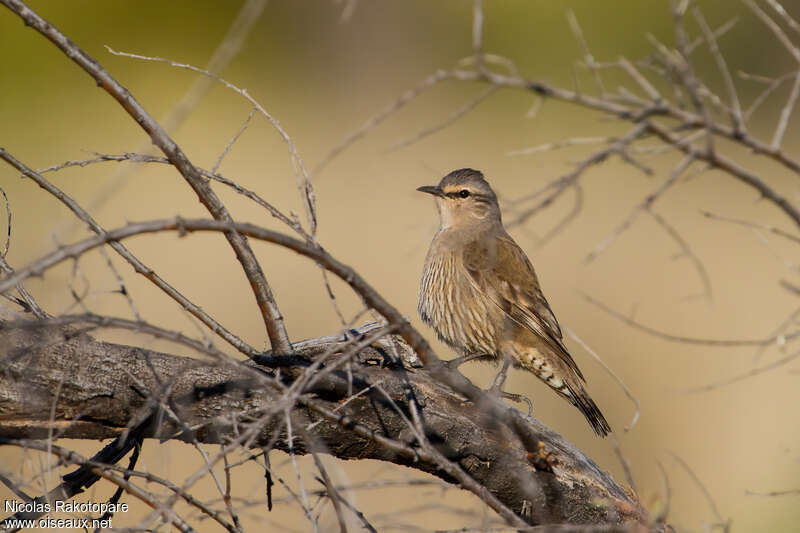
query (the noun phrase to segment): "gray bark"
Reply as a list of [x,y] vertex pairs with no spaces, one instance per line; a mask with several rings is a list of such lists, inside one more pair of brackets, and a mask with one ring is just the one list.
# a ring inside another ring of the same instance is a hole
[[[409,401],[417,400],[427,439],[442,453],[529,523],[644,524],[647,516],[636,499],[579,450],[535,419],[519,414],[525,433],[482,415],[474,404],[436,381],[424,369],[394,362],[391,352],[396,349],[407,363],[415,358],[409,347],[395,338],[385,338],[362,350],[353,360],[351,374],[339,368],[310,387],[292,408],[293,422],[303,427],[315,421],[309,443],[295,434],[295,453],[306,453],[312,445],[340,459],[377,459],[418,469],[452,482],[452,478],[420,454],[408,454],[418,446],[408,425]],[[140,420],[148,405],[169,405],[186,425],[182,427],[168,416],[157,416],[143,431],[144,437],[191,439],[206,443],[225,443],[247,428],[253,419],[278,406],[284,396],[279,389],[265,386],[262,376],[290,385],[322,351],[338,344],[330,338],[300,343],[295,356],[264,357],[259,360],[236,363],[190,358],[123,345],[100,342],[73,329],[45,326],[37,328],[7,328],[0,330],[0,435],[2,439],[62,437],[80,439],[108,439],[120,436],[133,420]],[[249,446],[287,449],[281,412],[264,423]],[[343,415],[338,421],[324,418],[308,405],[312,402]],[[348,394],[380,381],[383,392],[375,388],[341,406]],[[402,442],[406,449],[394,449],[379,440],[381,436]],[[339,355],[325,361],[333,365]],[[352,430],[356,421],[362,431]],[[55,417],[49,419],[55,402]]]

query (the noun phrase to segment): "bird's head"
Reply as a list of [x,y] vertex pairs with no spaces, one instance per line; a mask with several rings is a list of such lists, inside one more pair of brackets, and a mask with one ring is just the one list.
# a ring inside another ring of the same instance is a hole
[[496,195],[480,171],[466,168],[453,171],[444,177],[437,186],[421,186],[416,190],[434,195],[439,213],[442,229],[456,229],[482,227],[490,227],[496,224],[501,224],[501,215]]

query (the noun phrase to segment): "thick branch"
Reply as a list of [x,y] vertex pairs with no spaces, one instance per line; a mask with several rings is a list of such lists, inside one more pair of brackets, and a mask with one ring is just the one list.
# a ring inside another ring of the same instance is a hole
[[[426,436],[440,453],[455,463],[517,514],[524,507],[533,513],[523,518],[532,523],[642,523],[645,514],[634,499],[580,451],[533,418],[521,416],[529,434],[537,436],[532,446],[508,437],[506,430],[474,405],[434,380],[427,371],[396,366],[379,346],[372,346],[358,354],[353,375],[353,393],[381,381],[381,394],[372,387],[365,393],[349,398],[347,372],[330,371],[314,382],[293,408],[293,414],[314,440],[324,444],[324,451],[342,459],[378,459],[422,470],[452,482],[428,457],[415,440],[403,416],[394,408],[383,393],[408,414],[409,383],[419,404]],[[144,437],[172,438],[226,444],[248,429],[248,423],[271,411],[285,398],[278,387],[264,387],[263,379],[274,379],[275,366],[280,365],[281,381],[288,386],[322,349],[330,348],[331,342],[297,344],[298,357],[279,357],[241,363],[208,362],[121,345],[104,343],[51,325],[33,329],[9,328],[0,331],[0,346],[4,346],[0,388],[0,438],[46,438],[52,433],[65,438],[99,439],[119,436],[147,403],[147,392],[161,390],[166,382],[171,385],[165,402],[177,409],[183,423],[179,426],[168,417],[158,418],[160,425],[149,427]],[[249,446],[268,446],[281,423],[280,417],[269,417]],[[294,452],[310,452],[308,442],[295,436]],[[286,436],[282,432],[274,447],[287,450]],[[326,365],[334,365],[337,357],[326,359]],[[54,420],[48,416],[55,400]],[[193,428],[193,435],[186,434],[186,428]]]

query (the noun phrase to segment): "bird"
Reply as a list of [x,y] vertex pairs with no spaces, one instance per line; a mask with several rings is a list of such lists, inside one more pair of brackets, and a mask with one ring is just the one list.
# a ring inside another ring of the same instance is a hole
[[464,168],[448,173],[436,186],[421,186],[417,190],[434,196],[440,220],[440,226],[431,243],[426,257],[420,284],[418,311],[423,321],[434,329],[438,337],[462,356],[452,361],[459,364],[474,359],[501,361],[503,365],[490,390],[512,400],[520,396],[503,393],[502,388],[509,366],[530,371],[578,409],[585,417],[597,435],[606,436],[612,429],[585,388],[585,379],[564,343],[561,328],[543,293],[531,261],[504,228],[497,196],[481,171]]

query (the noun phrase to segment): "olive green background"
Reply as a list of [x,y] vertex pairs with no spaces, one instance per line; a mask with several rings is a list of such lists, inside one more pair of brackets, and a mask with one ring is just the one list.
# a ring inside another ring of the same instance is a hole
[[[585,339],[624,380],[641,403],[641,419],[626,433],[634,409],[617,385],[576,342],[566,341],[588,379],[588,388],[615,429],[644,503],[656,513],[665,503],[661,464],[669,481],[669,520],[681,530],[702,531],[716,519],[701,490],[671,454],[683,459],[707,488],[734,531],[792,531],[800,518],[798,496],[764,497],[745,493],[800,488],[797,363],[702,394],[686,390],[732,377],[785,356],[796,346],[772,347],[757,358],[753,347],[717,348],[664,341],[632,329],[584,301],[582,291],[658,330],[691,337],[730,339],[766,338],[798,306],[796,297],[777,285],[781,278],[797,284],[797,248],[770,235],[766,240],[749,229],[703,218],[700,209],[796,231],[789,220],[745,186],[717,170],[677,184],[653,206],[678,229],[707,268],[713,284],[713,299],[686,298],[703,291],[697,272],[675,244],[646,213],[601,256],[587,265],[584,256],[665,179],[680,157],[670,153],[647,161],[656,172],[650,178],[613,158],[582,177],[584,200],[580,216],[550,243],[536,244],[572,207],[573,192],[511,233],[528,252],[559,321]],[[335,256],[355,268],[433,341],[435,335],[416,318],[417,284],[427,246],[438,224],[432,201],[414,190],[461,166],[482,169],[505,205],[566,173],[595,147],[579,147],[530,156],[508,156],[506,152],[566,138],[623,134],[628,126],[572,105],[547,100],[534,118],[525,117],[536,97],[521,91],[501,90],[455,124],[405,149],[390,150],[391,145],[443,120],[481,90],[481,84],[445,82],[410,103],[311,177],[317,194],[320,242]],[[271,1],[240,53],[222,75],[254,96],[286,128],[310,170],[348,134],[435,69],[448,67],[471,53],[471,1],[360,1],[349,20],[340,21],[343,3],[320,1]],[[139,150],[149,140],[122,108],[58,50],[5,9],[0,10],[0,144],[33,169],[105,153]],[[167,115],[197,75],[162,64],[111,56],[102,46],[204,66],[239,9],[239,2],[44,2],[30,5],[106,67],[157,118]],[[595,91],[590,75],[572,65],[583,55],[567,24],[566,12],[573,8],[597,59],[640,58],[652,51],[646,32],[672,45],[672,20],[665,0],[486,1],[486,51],[512,58],[525,76],[572,88]],[[267,347],[264,329],[248,285],[226,241],[220,235],[134,237],[127,243],[137,256],[229,328],[257,347]],[[136,167],[122,180],[115,162],[48,175],[107,228],[152,218],[208,216],[180,175],[167,166]],[[400,522],[430,529],[479,525],[485,513],[470,494],[426,485],[352,491],[348,496],[383,531]],[[276,246],[253,243],[294,340],[332,334],[340,327],[315,264]],[[0,178],[13,212],[10,265],[20,267],[58,246],[89,234],[60,203],[2,164]],[[286,210],[304,215],[286,145],[263,118],[257,116],[223,163],[221,172]],[[697,1],[714,28],[738,15],[738,24],[719,41],[731,68],[774,77],[797,67],[764,26],[736,0]],[[102,256],[94,253],[80,260],[77,277],[67,263],[25,283],[51,313],[78,312],[67,283],[90,292],[84,304],[94,312],[132,316]],[[194,163],[209,169],[250,112],[246,100],[217,85],[172,135]],[[609,440],[596,439],[579,413],[526,373],[514,371],[507,389],[532,396],[536,415],[579,446],[623,483],[624,477]],[[115,256],[114,261],[145,320],[198,336],[187,315]],[[146,442],[141,464],[146,469],[180,482],[203,463],[198,453],[186,444]],[[720,141],[721,146],[792,201],[800,202],[797,178],[775,164]],[[289,500],[270,513],[258,502],[243,514],[245,527],[308,531],[297,506]],[[382,463],[345,463],[326,461],[341,482],[430,478]],[[223,187],[214,186],[236,219],[281,228],[265,211]],[[789,88],[785,86],[755,115],[751,132],[768,141]],[[236,495],[263,501],[263,473],[251,463],[234,471]],[[40,456],[1,449],[2,470],[30,477],[40,471]],[[722,94],[721,79],[704,47],[692,58],[698,73]],[[182,354],[182,349],[146,338],[109,333],[106,338]],[[341,282],[332,282],[340,304],[351,318],[362,306]],[[477,364],[461,368],[476,384],[487,386],[495,369]],[[129,497],[133,512],[115,517],[115,526],[132,525],[149,510]],[[298,482],[285,456],[275,452],[273,461],[294,491]],[[789,153],[799,154],[797,119],[791,120],[784,145]],[[743,102],[749,104],[762,86],[736,78]],[[633,84],[618,71],[604,77],[609,88]],[[85,498],[102,501],[113,489],[98,483]],[[219,497],[208,479],[197,486],[201,497]],[[87,456],[101,443],[68,442]],[[329,509],[320,522],[324,532],[338,527]],[[799,2],[784,1],[785,8],[800,18]],[[287,490],[276,485],[275,499],[288,499]],[[299,458],[302,470],[311,473],[310,460]],[[450,350],[436,343],[439,355],[450,358]],[[309,474],[304,487],[320,488]],[[700,34],[691,16],[689,32]]]

